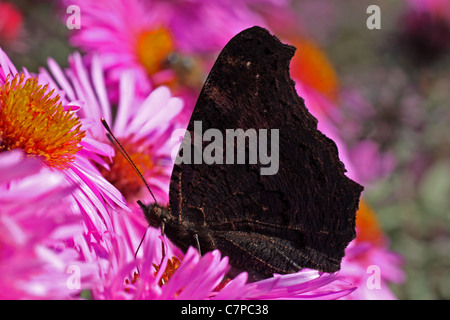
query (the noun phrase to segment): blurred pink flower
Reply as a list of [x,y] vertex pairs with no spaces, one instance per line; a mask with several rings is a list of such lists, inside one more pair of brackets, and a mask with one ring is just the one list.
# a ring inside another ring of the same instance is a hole
[[396,161],[393,155],[389,153],[382,153],[378,144],[371,140],[364,140],[359,142],[350,150],[350,158],[353,164],[358,170],[359,181],[366,182],[375,181],[381,177],[385,177],[387,174],[392,172],[396,165]]
[[448,53],[450,48],[450,43],[448,40],[450,37],[450,8],[447,0],[407,0],[404,12],[400,16],[398,23],[398,37],[396,42],[406,56],[413,59],[414,67],[428,65],[441,57],[445,57]]
[[[104,118],[131,158],[143,174],[158,202],[167,203],[170,178],[173,166],[171,154],[179,142],[171,139],[172,131],[181,125],[174,121],[175,117],[180,113],[183,107],[183,100],[172,96],[170,90],[164,86],[156,88],[148,95],[142,96],[136,93],[136,88],[138,80],[135,70],[127,70],[122,73],[120,79],[119,100],[116,111],[116,116],[112,117],[113,109],[108,99],[102,64],[98,56],[93,57],[90,69],[86,68],[80,55],[75,53],[69,58],[70,68],[64,71],[51,58],[48,62],[51,74],[45,70],[41,69],[41,77],[46,79],[54,86],[65,91],[70,99],[84,101],[85,104],[79,113],[83,121],[90,124],[87,128],[87,137],[96,141],[107,141],[105,129],[99,119]],[[140,179],[126,160],[121,154],[117,153],[111,164],[106,159],[98,159],[102,174],[122,192],[129,202],[133,202],[137,199],[148,202],[153,200]]]
[[352,179],[359,182],[358,168],[354,166],[350,159],[350,155],[347,147],[343,140],[341,139],[338,127],[337,128],[333,121],[339,116],[337,108],[323,95],[319,93],[319,92],[297,80],[296,83],[296,87],[298,94],[305,100],[305,105],[309,111],[318,121],[318,129],[324,134],[335,142],[338,148],[340,160],[343,162],[347,171],[347,176]]
[[346,250],[346,255],[343,260],[341,269],[339,274],[345,280],[355,285],[357,289],[349,295],[342,298],[343,299],[370,300],[392,300],[397,299],[389,287],[389,283],[399,284],[405,282],[405,273],[402,269],[403,263],[403,258],[398,254],[389,250],[385,247],[377,246],[369,242],[352,241]]
[[[353,118],[349,122],[345,117],[337,102],[333,102],[323,94],[312,87],[296,79],[296,88],[298,93],[304,100],[309,112],[317,118],[318,122],[318,129],[337,144],[339,152],[339,157],[344,164],[347,171],[347,176],[363,185],[369,183],[386,176],[395,168],[396,162],[394,157],[389,153],[381,151],[378,144],[374,141],[370,140],[354,141],[350,144],[345,139],[349,134],[358,132],[362,125],[359,121],[365,121],[372,116],[366,106],[360,100],[357,103],[351,102],[352,106],[356,108],[361,107],[359,119]],[[364,116],[364,112],[369,113]]]
[[23,25],[23,16],[19,9],[11,3],[2,1],[0,4],[0,45],[12,45],[17,42],[22,31]]
[[[29,157],[45,157],[44,165],[62,173],[65,178],[62,182],[66,186],[76,185],[70,196],[71,201],[69,206],[72,213],[81,214],[85,223],[85,231],[97,240],[101,240],[103,233],[107,231],[111,223],[109,210],[117,205],[127,208],[123,197],[118,190],[103,178],[93,163],[101,156],[112,156],[115,152],[110,146],[89,137],[85,137],[84,129],[90,124],[78,119],[73,111],[80,108],[81,102],[69,102],[62,91],[55,92],[41,77],[33,77],[26,69],[19,73],[4,52],[0,48],[0,125],[0,129],[3,133],[0,151],[13,149],[18,147],[25,151]],[[29,103],[35,110],[25,112],[21,105],[16,104],[19,98],[25,105]]]
[[339,274],[345,280],[354,284],[358,288],[343,299],[397,299],[388,286],[392,283],[399,284],[405,281],[405,273],[403,270],[403,258],[398,254],[388,249],[389,247],[389,240],[382,230],[375,212],[371,208],[364,200],[361,201],[357,216],[356,224],[357,236],[346,249],[346,254],[343,260]]
[[[67,215],[67,208],[71,206],[69,197],[75,187],[64,186],[63,182],[65,178],[61,173],[43,166],[40,159],[29,159],[21,150],[14,150],[0,153],[0,293],[0,299],[72,299],[77,297],[82,290],[92,286],[94,266],[81,260],[77,251],[68,245],[76,235],[82,234],[83,229],[79,216]],[[77,272],[73,281],[71,277],[72,269]]]
[[450,9],[448,1],[444,0],[406,0],[409,7],[418,12],[427,12],[434,15],[439,16],[445,17],[445,18],[450,20]]
[[[391,292],[388,283],[402,283],[405,277],[402,267],[402,259],[400,255],[388,250],[386,237],[378,225],[375,215],[363,200],[356,215],[357,231],[357,238],[350,243],[346,250],[346,254],[341,264],[341,270],[337,273],[343,280],[353,284],[357,289],[342,299],[395,299],[395,295]],[[393,169],[394,163],[392,158],[379,152],[377,145],[371,141],[359,141],[351,151],[341,138],[341,131],[338,126],[341,121],[339,111],[327,98],[312,88],[297,80],[296,87],[300,96],[304,98],[306,107],[318,120],[318,129],[335,142],[338,148],[340,160],[344,163],[347,170],[347,175],[354,180],[364,184],[382,176]],[[372,267],[382,275],[376,274],[371,277]],[[377,283],[372,285],[372,279],[376,279]]]

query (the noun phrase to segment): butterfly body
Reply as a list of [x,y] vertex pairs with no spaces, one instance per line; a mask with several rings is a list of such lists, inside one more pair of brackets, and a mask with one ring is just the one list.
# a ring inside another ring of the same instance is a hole
[[[222,51],[212,69],[201,92],[187,129],[190,136],[194,136],[194,121],[201,121],[203,130],[217,129],[225,135],[228,129],[276,129],[280,132],[278,149],[269,152],[279,151],[279,169],[274,175],[261,175],[262,163],[227,164],[225,157],[229,148],[223,146],[223,163],[208,164],[191,162],[175,164],[171,178],[168,208],[142,207],[150,225],[164,228],[164,232],[172,242],[185,252],[189,246],[199,247],[202,254],[218,248],[224,256],[228,256],[232,266],[263,278],[276,273],[292,273],[304,268],[311,268],[327,272],[338,271],[347,244],[355,237],[355,214],[357,210],[362,187],[345,176],[345,167],[339,159],[336,144],[317,129],[317,121],[306,109],[303,99],[298,96],[294,84],[289,75],[289,63],[295,51],[294,47],[282,43],[263,28],[253,27],[242,32],[233,38]],[[207,141],[199,143],[185,137],[182,143],[183,149],[192,148],[192,157],[198,147],[203,151],[208,145]]]
[[198,225],[190,221],[181,220],[179,215],[175,215],[166,207],[160,206],[156,204],[152,204],[146,205],[139,201],[138,202],[150,227],[163,229],[163,234],[167,236],[174,244],[184,252],[192,245],[201,251],[207,252],[218,248],[217,247],[212,236],[205,225]]

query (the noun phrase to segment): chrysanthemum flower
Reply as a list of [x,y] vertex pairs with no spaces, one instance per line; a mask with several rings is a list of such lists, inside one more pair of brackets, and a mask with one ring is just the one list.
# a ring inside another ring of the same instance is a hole
[[[70,204],[70,195],[75,187],[65,187],[63,182],[65,178],[61,172],[43,166],[40,159],[29,159],[20,149],[0,153],[0,299],[53,299],[76,298],[82,290],[91,286],[93,278],[93,266],[81,260],[77,251],[67,244],[72,243],[74,237],[83,232],[80,216],[67,215],[67,208]],[[71,278],[73,270],[78,273]]]
[[110,146],[89,138],[85,137],[85,130],[89,123],[82,123],[73,110],[79,109],[79,103],[72,103],[66,100],[61,91],[57,93],[51,89],[48,83],[42,83],[41,79],[31,76],[25,69],[22,73],[18,73],[6,54],[0,50],[0,152],[17,149],[21,149],[31,158],[42,158],[44,166],[59,171],[65,176],[64,184],[69,185],[77,185],[71,195],[72,202],[66,211],[82,215],[88,234],[99,241],[110,224],[109,209],[117,205],[127,208],[123,197],[120,192],[105,180],[92,162],[97,160],[100,156],[112,156],[115,152]]
[[[84,121],[92,124],[87,130],[87,136],[99,141],[107,142],[106,131],[99,119],[104,118],[148,183],[158,202],[167,203],[170,178],[173,166],[171,154],[178,141],[171,140],[171,135],[177,124],[173,120],[183,108],[183,100],[172,96],[169,89],[163,86],[155,89],[149,95],[142,97],[136,92],[137,78],[135,70],[128,70],[121,75],[120,83],[119,100],[116,108],[110,105],[105,84],[103,69],[99,57],[94,56],[90,70],[86,68],[79,54],[73,54],[70,58],[70,68],[64,72],[53,60],[49,60],[49,66],[51,74],[42,69],[41,77],[47,79],[55,86],[66,92],[71,99],[85,101],[84,107],[78,112]],[[130,204],[138,199],[149,202],[153,200],[139,177],[124,157],[118,151],[111,161],[103,159],[101,170],[106,179],[115,185],[127,199]],[[115,117],[111,116],[114,109],[116,113]]]

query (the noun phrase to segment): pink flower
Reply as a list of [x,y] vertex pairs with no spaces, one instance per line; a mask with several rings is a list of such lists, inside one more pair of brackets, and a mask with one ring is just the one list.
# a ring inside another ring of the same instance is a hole
[[389,240],[380,227],[375,213],[365,201],[361,201],[356,221],[357,231],[357,236],[346,249],[346,254],[342,262],[340,274],[345,280],[354,284],[358,288],[343,299],[396,299],[388,284],[392,283],[399,284],[405,281],[405,274],[402,269],[403,265],[403,258],[398,254],[389,250]]
[[[179,142],[171,139],[172,131],[181,125],[174,121],[175,117],[180,113],[183,107],[183,100],[172,96],[169,89],[163,86],[155,89],[148,95],[144,96],[138,95],[136,89],[138,77],[133,69],[123,72],[120,78],[119,99],[116,116],[112,116],[113,109],[108,99],[102,65],[98,56],[93,57],[90,70],[86,68],[79,54],[73,54],[70,58],[70,68],[64,71],[50,58],[49,65],[51,74],[41,69],[41,77],[46,79],[56,87],[62,89],[73,100],[80,100],[85,102],[84,106],[79,112],[84,122],[91,124],[87,129],[87,137],[95,141],[103,141],[107,142],[106,131],[100,121],[101,117],[105,119],[116,136],[142,173],[159,202],[168,203],[168,190],[173,164],[171,156]],[[140,179],[123,156],[119,152],[113,159],[112,164],[103,158],[96,161],[102,166],[101,171],[107,179],[119,189],[129,202],[134,202],[138,199],[149,202],[153,200]]]
[[296,81],[296,88],[300,96],[305,100],[305,104],[309,111],[318,121],[318,129],[328,137],[332,139],[338,147],[340,160],[344,163],[347,171],[347,176],[356,181],[364,185],[368,183],[384,177],[391,172],[395,168],[396,162],[392,154],[381,151],[378,144],[374,141],[370,140],[356,141],[352,146],[344,140],[343,136],[351,130],[351,126],[360,126],[357,124],[347,123],[340,109],[326,97],[311,87],[304,84],[300,81]]
[[[300,96],[305,100],[305,104],[308,109],[318,120],[318,128],[335,142],[339,150],[339,157],[345,164],[349,177],[363,185],[385,176],[392,171],[395,165],[395,159],[391,154],[381,151],[377,142],[369,140],[361,141],[357,139],[365,123],[371,119],[374,113],[373,108],[356,90],[351,91],[339,88],[339,80],[333,67],[326,55],[314,41],[301,37],[292,37],[289,42],[299,49],[291,62],[291,73],[296,83],[296,88]],[[342,105],[350,105],[349,110],[344,110]]]
[[405,274],[402,268],[403,260],[400,255],[389,250],[385,247],[380,247],[368,242],[364,242],[352,241],[346,250],[346,255],[343,260],[341,270],[339,273],[345,280],[350,282],[358,288],[348,296],[343,297],[343,299],[372,300],[392,300],[396,298],[389,286],[389,283],[399,284],[405,282]]
[[[94,299],[207,299],[336,299],[346,295],[353,291],[354,287],[348,283],[341,280],[334,274],[324,274],[314,270],[303,270],[295,274],[281,275],[276,275],[272,278],[252,283],[247,283],[247,273],[242,273],[230,280],[226,280],[226,274],[230,268],[227,257],[222,258],[218,249],[200,256],[197,250],[190,247],[184,256],[167,238],[161,238],[159,230],[148,228],[143,243],[135,260],[134,254],[146,224],[143,219],[137,219],[134,215],[127,213],[116,217],[114,226],[117,233],[112,235],[113,243],[108,261],[104,263],[103,274],[104,280],[93,292]],[[162,256],[161,241],[165,243],[166,257]]]
[[[207,72],[212,65],[214,57],[232,37],[244,29],[256,25],[268,25],[258,10],[253,10],[255,1],[234,2],[232,6],[226,1],[205,1],[201,0],[189,1],[182,0],[177,1],[103,0],[98,1],[76,0],[65,0],[65,5],[78,5],[82,13],[82,28],[71,31],[70,40],[72,44],[87,53],[85,60],[89,61],[93,54],[99,54],[106,72],[106,83],[109,89],[108,94],[114,102],[117,98],[118,84],[124,70],[133,69],[136,73],[136,86],[138,94],[148,94],[153,87],[164,84],[169,86],[178,95],[187,97],[184,113],[180,115],[182,122],[190,116]],[[289,12],[287,1],[276,2],[263,0],[255,3],[267,9]]]
[[0,45],[3,44],[10,45],[17,42],[23,27],[23,18],[22,14],[12,3],[6,2],[0,2]]
[[[356,215],[357,237],[346,249],[346,254],[341,264],[341,269],[338,273],[339,277],[357,287],[355,291],[343,297],[343,299],[395,299],[395,295],[390,290],[389,283],[402,283],[405,277],[402,267],[402,259],[400,255],[389,250],[387,244],[386,237],[378,225],[374,211],[373,213],[363,200]],[[299,95],[303,97],[308,110],[318,119],[318,129],[335,142],[339,151],[339,157],[344,164],[349,177],[362,184],[380,177],[393,169],[394,161],[389,155],[383,154],[379,151],[376,143],[371,141],[360,141],[351,150],[341,137],[342,132],[339,128],[339,124],[343,123],[338,109],[322,94],[298,80],[296,86]]]
[[380,146],[375,141],[369,140],[361,140],[350,150],[350,158],[353,164],[358,170],[359,181],[368,182],[375,181],[381,177],[385,177],[395,169],[396,161],[393,155],[389,153],[384,153],[380,150]]
[[418,12],[425,12],[429,13],[433,15],[445,17],[450,20],[450,9],[446,0],[408,0],[407,2],[409,7],[414,10]]
[[399,47],[407,57],[412,59],[415,66],[421,66],[428,65],[440,58],[448,56],[450,46],[448,40],[450,36],[450,11],[448,1],[442,0],[409,0],[405,10],[400,16],[398,29],[397,42]]
[[65,186],[77,186],[70,195],[70,212],[82,215],[85,225],[85,231],[92,237],[98,241],[102,239],[103,233],[107,231],[111,223],[109,210],[117,205],[127,208],[123,197],[120,192],[103,178],[93,163],[98,160],[100,155],[105,156],[112,156],[115,152],[110,146],[89,137],[85,137],[85,130],[90,124],[79,120],[74,111],[79,109],[82,103],[78,101],[74,102],[67,101],[64,92],[51,90],[51,84],[29,74],[27,70],[19,73],[4,52],[0,48],[0,129],[3,133],[0,145],[0,151],[18,148],[26,151],[28,157],[39,157],[44,159],[43,165],[61,172],[65,178],[61,183]]
[[[70,205],[70,196],[74,188],[65,186],[63,182],[65,178],[60,172],[52,170],[42,165],[41,160],[27,158],[21,150],[15,150],[0,153],[0,295],[0,299],[53,299],[76,298],[82,290],[88,288],[92,283],[94,266],[82,261],[77,251],[69,245],[74,237],[82,232],[82,224],[78,216],[67,215],[67,209]],[[75,279],[71,278],[71,269],[78,272]]]

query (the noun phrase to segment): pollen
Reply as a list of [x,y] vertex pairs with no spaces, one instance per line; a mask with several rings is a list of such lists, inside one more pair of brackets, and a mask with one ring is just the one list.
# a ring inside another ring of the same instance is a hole
[[19,148],[25,151],[31,157],[41,156],[49,166],[60,169],[66,169],[75,158],[75,154],[82,148],[79,144],[85,135],[85,131],[81,131],[81,124],[79,118],[74,116],[72,112],[64,110],[59,95],[53,96],[54,90],[47,92],[48,86],[38,85],[37,78],[29,78],[25,80],[25,76],[18,74],[12,78],[9,74],[4,85],[0,87],[0,152]]
[[131,282],[129,279],[125,279],[125,292],[130,293],[130,287],[129,289],[130,284],[133,285],[136,283],[139,278],[139,274],[138,272],[134,272],[133,275],[133,279],[132,277]]
[[144,66],[150,76],[151,75],[161,70],[164,62],[167,58],[174,50],[174,42],[170,33],[165,28],[157,28],[157,29],[145,31],[139,34],[136,47],[138,59],[140,63]]

